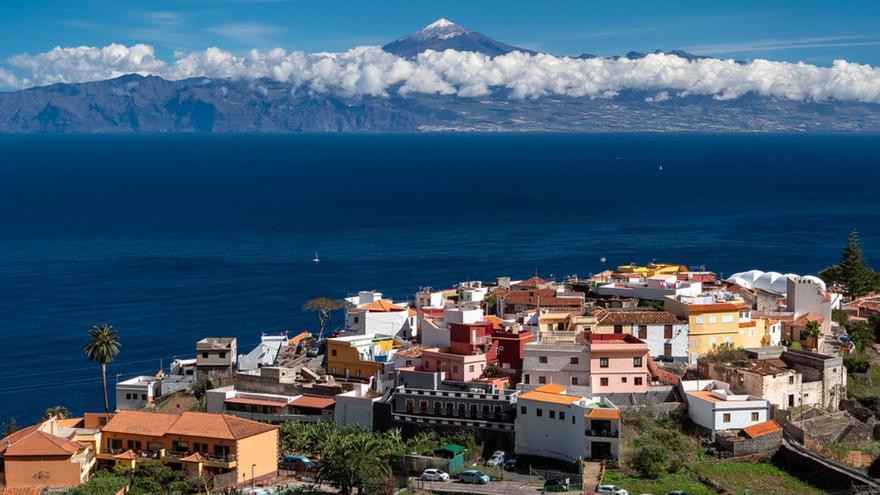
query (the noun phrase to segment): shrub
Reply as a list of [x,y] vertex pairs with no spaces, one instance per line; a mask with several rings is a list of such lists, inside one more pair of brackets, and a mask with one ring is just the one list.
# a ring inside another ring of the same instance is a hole
[[735,361],[742,360],[747,357],[746,351],[740,347],[734,347],[733,344],[725,342],[719,345],[715,345],[712,349],[705,354],[704,359],[710,362],[721,363],[729,363]]
[[867,371],[870,366],[870,359],[866,354],[860,351],[856,351],[848,354],[844,357],[844,364],[850,373],[863,373]]
[[636,469],[642,477],[650,479],[657,479],[665,472],[669,457],[668,451],[665,447],[658,445],[646,445],[636,449],[632,455],[631,461],[632,467]]

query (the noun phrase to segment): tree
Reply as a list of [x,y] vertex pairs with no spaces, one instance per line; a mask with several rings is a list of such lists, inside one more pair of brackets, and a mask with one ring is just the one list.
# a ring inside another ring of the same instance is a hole
[[5,437],[14,433],[18,430],[17,422],[14,417],[10,417],[8,421],[0,422],[0,430],[3,430],[0,433],[0,437]]
[[804,332],[802,333],[802,337],[806,339],[813,344],[811,346],[808,342],[808,347],[813,348],[818,347],[818,338],[821,333],[820,325],[817,320],[811,320],[806,323]]
[[65,406],[61,405],[57,405],[46,409],[44,416],[45,419],[48,419],[54,416],[59,419],[66,419],[71,417],[71,413]]
[[500,367],[498,367],[495,363],[491,363],[486,366],[483,373],[484,377],[491,378],[502,377],[503,373]]
[[84,352],[90,360],[99,364],[101,370],[105,413],[109,413],[108,389],[107,385],[106,370],[107,364],[113,361],[119,353],[120,349],[120,344],[118,335],[111,325],[107,323],[102,323],[92,327],[88,332],[88,341],[84,348]]
[[733,344],[726,342],[713,346],[711,350],[704,355],[703,359],[710,362],[721,363],[728,363],[745,359],[747,355],[746,351],[741,347],[734,347]]
[[654,445],[652,444],[639,447],[633,452],[630,462],[643,478],[656,479],[665,472],[669,456],[668,450],[660,445]]
[[850,300],[861,296],[880,286],[880,275],[867,265],[861,247],[858,232],[853,230],[849,235],[847,244],[842,253],[840,262],[819,272],[819,276],[828,284],[839,285]]
[[303,306],[303,311],[317,312],[319,321],[319,340],[322,338],[325,330],[331,323],[331,318],[332,312],[344,308],[344,301],[330,299],[325,297],[308,300]]

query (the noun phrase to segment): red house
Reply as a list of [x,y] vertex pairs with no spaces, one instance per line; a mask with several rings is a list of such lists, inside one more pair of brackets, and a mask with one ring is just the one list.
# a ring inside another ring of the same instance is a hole
[[479,323],[467,324],[450,323],[450,353],[461,355],[470,355],[483,353],[487,353],[487,361],[492,362],[496,361],[495,348],[492,340],[493,324],[486,322],[477,322]]
[[497,345],[497,358],[499,366],[503,369],[511,369],[521,371],[523,366],[524,349],[524,345],[535,340],[534,335],[529,331],[525,331],[513,332],[501,330],[497,330],[492,333],[492,339]]

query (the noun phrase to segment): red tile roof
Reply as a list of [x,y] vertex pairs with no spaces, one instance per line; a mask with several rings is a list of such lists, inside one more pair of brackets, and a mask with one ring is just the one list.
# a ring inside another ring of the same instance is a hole
[[0,488],[0,495],[41,495],[43,492],[42,488],[36,487],[19,487],[15,488],[11,487],[4,488]]
[[570,294],[570,297],[558,297],[556,289],[535,289],[533,290],[516,290],[512,291],[503,297],[504,303],[508,305],[524,305],[548,307],[582,307],[584,302],[583,294]]
[[585,414],[585,416],[594,419],[621,419],[620,411],[618,409],[608,408],[589,408]]
[[774,420],[768,420],[768,421],[747,427],[742,430],[745,435],[750,438],[754,438],[781,430],[781,428]]
[[186,462],[201,463],[207,460],[201,453],[197,452],[188,456],[181,458],[181,461]]
[[316,409],[323,409],[335,405],[335,399],[328,397],[305,395],[303,395],[292,401],[290,405],[297,407]]
[[10,444],[5,444],[4,456],[8,457],[17,456],[27,457],[36,456],[69,456],[75,454],[84,448],[81,444],[51,434],[38,429],[34,429],[27,434],[20,437]]
[[365,310],[371,312],[392,312],[405,311],[407,308],[399,306],[393,304],[390,300],[381,299],[365,305],[356,309],[361,310]]
[[178,414],[157,413],[142,411],[125,411],[118,411],[101,431],[123,434],[159,437],[169,434],[207,438],[236,440],[251,437],[279,427],[227,415],[195,412],[185,412]]
[[628,324],[651,325],[683,324],[684,322],[671,313],[666,311],[647,310],[637,309],[615,310],[610,310],[603,308],[597,308],[592,314],[597,317],[599,323],[614,324]]
[[129,449],[129,450],[113,456],[114,459],[125,460],[129,460],[138,459],[139,457],[136,453]]

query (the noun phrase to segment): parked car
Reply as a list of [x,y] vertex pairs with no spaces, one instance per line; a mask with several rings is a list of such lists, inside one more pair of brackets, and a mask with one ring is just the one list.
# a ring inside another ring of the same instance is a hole
[[628,491],[622,488],[611,485],[598,485],[596,493],[598,494],[621,495],[629,495]]
[[459,477],[459,481],[463,483],[478,484],[488,484],[491,480],[489,476],[477,470],[467,470],[460,473]]
[[491,467],[497,467],[501,466],[504,462],[504,458],[499,456],[494,456],[487,460],[486,462],[486,466]]
[[570,490],[570,484],[568,480],[554,479],[556,480],[546,480],[543,486],[542,492],[565,492]]
[[430,468],[423,471],[421,478],[426,481],[450,481],[450,475],[442,470],[433,468]]
[[507,471],[515,471],[517,468],[517,459],[513,458],[509,458],[504,461],[503,469]]
[[491,456],[492,457],[499,457],[504,458],[507,456],[506,455],[505,451],[501,450],[495,450]]
[[309,471],[314,470],[317,466],[315,462],[305,456],[299,455],[285,455],[278,459],[278,467],[281,469],[294,470],[298,471],[303,470]]
[[664,495],[689,495],[688,492],[681,490],[674,490],[676,491],[672,491],[666,492],[666,494]]

